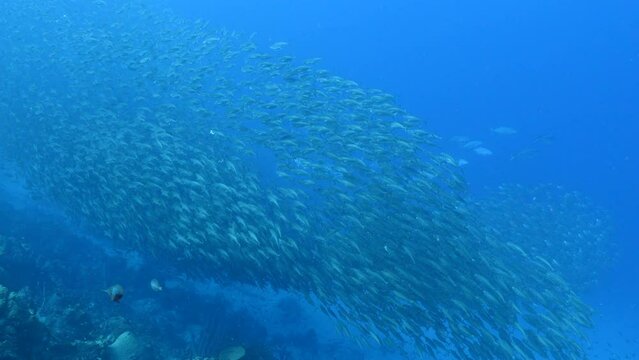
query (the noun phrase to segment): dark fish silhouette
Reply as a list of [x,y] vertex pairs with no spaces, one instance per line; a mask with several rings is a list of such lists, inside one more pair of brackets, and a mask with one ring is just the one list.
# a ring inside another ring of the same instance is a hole
[[124,295],[124,289],[120,284],[116,284],[103,291],[107,293],[113,302],[120,302]]

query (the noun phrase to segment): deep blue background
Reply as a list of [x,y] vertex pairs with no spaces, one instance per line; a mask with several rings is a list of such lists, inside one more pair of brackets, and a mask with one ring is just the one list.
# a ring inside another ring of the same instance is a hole
[[[213,25],[255,35],[264,47],[275,41],[285,41],[290,44],[284,51],[299,57],[322,57],[325,68],[368,87],[381,88],[396,96],[400,104],[410,112],[427,120],[430,128],[445,138],[461,134],[484,140],[496,156],[478,159],[471,154],[466,172],[474,189],[507,181],[527,183],[552,182],[583,192],[615,213],[619,238],[626,245],[636,244],[639,224],[639,156],[636,143],[639,139],[639,2],[618,0],[605,2],[583,1],[416,1],[269,0],[201,1],[168,0],[181,15],[210,20]],[[532,159],[509,161],[512,152],[531,143],[536,136],[551,134],[555,140]],[[519,130],[516,136],[505,139],[490,133],[490,128],[506,124]]]
[[[603,304],[603,311],[639,323],[639,161],[637,146],[639,135],[639,2],[624,0],[601,1],[549,0],[427,1],[259,0],[207,1],[167,0],[182,15],[210,20],[213,25],[248,33],[257,33],[256,39],[265,47],[276,40],[290,43],[283,51],[302,58],[321,57],[326,68],[337,74],[356,81],[365,87],[380,88],[394,94],[404,108],[428,121],[429,128],[442,136],[446,146],[457,152],[447,139],[454,135],[466,135],[483,141],[495,154],[490,157],[479,157],[471,153],[463,155],[470,163],[465,170],[473,192],[505,182],[531,183],[552,182],[583,193],[613,213],[616,239],[620,246],[619,263],[590,297],[592,304]],[[540,152],[534,158],[511,161],[509,155],[531,143],[539,135],[552,135],[553,142],[539,147]],[[490,129],[499,125],[512,126],[520,131],[514,137],[501,137],[491,133]]]

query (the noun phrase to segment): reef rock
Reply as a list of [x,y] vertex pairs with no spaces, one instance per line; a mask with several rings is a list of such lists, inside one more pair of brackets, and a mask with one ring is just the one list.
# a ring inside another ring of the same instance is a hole
[[12,292],[4,286],[0,285],[0,359],[16,359],[39,358],[46,358],[47,348],[50,338],[47,330],[35,317],[30,309],[24,292]]
[[108,347],[108,360],[129,360],[136,359],[141,353],[143,348],[137,338],[129,331],[125,331],[117,337],[115,341],[110,345]]

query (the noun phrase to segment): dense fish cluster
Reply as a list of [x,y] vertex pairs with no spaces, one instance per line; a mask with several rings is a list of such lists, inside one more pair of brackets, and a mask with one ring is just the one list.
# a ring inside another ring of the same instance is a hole
[[284,54],[281,43],[263,51],[250,39],[197,22],[184,21],[143,2],[129,1],[11,0],[0,3],[0,74],[0,145],[28,182],[31,190],[56,202],[72,216],[85,220],[95,231],[117,243],[168,259],[195,275],[300,292],[335,319],[338,329],[361,343],[416,351],[432,358],[448,352],[457,358],[479,359],[552,357],[559,359],[583,358],[582,330],[590,325],[590,313],[548,261],[488,231],[465,199],[464,183],[455,160],[437,150],[435,136],[423,130],[423,123],[397,106],[389,93],[366,89],[317,67],[317,59],[299,60]]
[[477,202],[481,216],[483,217],[487,232],[494,232],[498,237],[515,243],[530,255],[545,259],[576,290],[581,291],[592,287],[599,279],[602,272],[610,266],[614,257],[614,247],[610,242],[611,224],[607,212],[593,205],[591,200],[578,192],[569,192],[560,187],[552,185],[524,186],[520,185],[503,185]]

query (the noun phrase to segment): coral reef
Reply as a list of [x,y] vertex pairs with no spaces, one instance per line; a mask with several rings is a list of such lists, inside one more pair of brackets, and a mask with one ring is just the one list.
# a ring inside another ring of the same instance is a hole
[[52,338],[43,324],[38,321],[34,315],[34,312],[29,305],[25,292],[13,292],[0,284],[0,359],[21,359],[34,358],[39,355],[48,353]]
[[[1,234],[0,236],[0,259],[2,259],[3,255],[5,252],[5,244],[6,240]],[[6,272],[0,262],[0,279],[1,279],[5,276]]]
[[[127,253],[115,253],[70,232],[67,224],[44,220],[32,212],[10,211],[0,200],[0,263],[7,271],[0,271],[0,334],[0,359],[137,359],[188,359],[192,357],[184,351],[198,346],[200,358],[217,358],[222,351],[232,346],[246,346],[246,358],[272,360],[266,329],[241,311],[231,310],[233,304],[222,296],[209,299],[205,296],[194,296],[189,290],[155,292],[149,286],[149,274],[162,275],[159,264],[144,260],[141,266],[133,268],[127,266],[129,259]],[[119,304],[111,302],[102,290],[106,288],[103,284],[110,278],[124,279],[132,294]],[[188,327],[194,325],[201,328],[193,339],[184,339],[179,336]],[[211,314],[202,318],[202,308]],[[202,334],[216,328],[218,333]],[[207,327],[206,322],[217,322]],[[198,341],[196,346],[189,341]],[[188,304],[181,307],[175,304]]]

